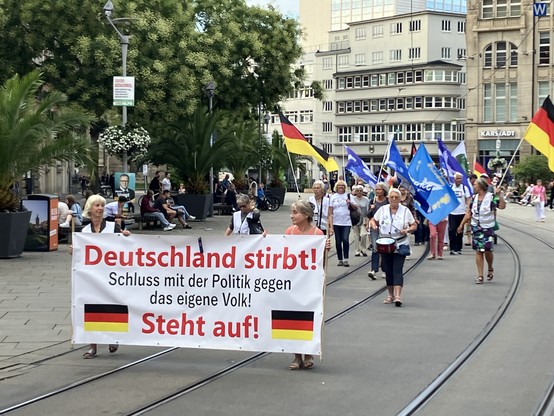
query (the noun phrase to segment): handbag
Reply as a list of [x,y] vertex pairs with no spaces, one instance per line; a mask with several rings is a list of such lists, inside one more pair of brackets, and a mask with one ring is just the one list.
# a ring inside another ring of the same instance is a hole
[[[348,208],[350,212],[350,217],[352,224],[352,226],[359,225],[361,221],[361,213],[359,209],[358,208],[354,208],[352,205],[348,205]],[[351,195],[349,194],[348,193],[349,200]]]
[[531,199],[531,203],[532,205],[536,205],[536,204],[540,203],[540,195],[533,195]]
[[411,251],[410,248],[411,247],[407,244],[400,244],[402,245],[397,245],[397,253],[402,256],[409,256]]
[[255,220],[252,218],[246,218],[248,223],[249,230],[249,234],[252,235],[258,234],[262,234],[264,233],[264,229],[260,221],[259,220]]

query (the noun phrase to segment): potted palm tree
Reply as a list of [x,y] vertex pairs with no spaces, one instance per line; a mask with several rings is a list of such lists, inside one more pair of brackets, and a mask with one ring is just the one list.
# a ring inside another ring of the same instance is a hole
[[[210,112],[206,107],[199,107],[191,116],[169,125],[156,133],[148,150],[147,158],[155,165],[166,165],[185,183],[186,193],[175,196],[177,204],[185,206],[190,213],[198,219],[205,219],[208,214],[211,200],[209,178],[209,174],[212,167],[216,173],[221,165],[230,136],[219,129],[221,114],[217,111]],[[212,137],[216,138],[212,144]]]
[[65,107],[67,96],[55,91],[48,91],[38,72],[34,71],[24,76],[15,75],[4,83],[0,89],[0,230],[0,258],[9,258],[21,256],[28,230],[31,212],[22,210],[19,194],[14,191],[16,183],[29,171],[38,171],[59,161],[73,160],[80,164],[90,163],[91,147],[86,132],[92,118],[79,110]]

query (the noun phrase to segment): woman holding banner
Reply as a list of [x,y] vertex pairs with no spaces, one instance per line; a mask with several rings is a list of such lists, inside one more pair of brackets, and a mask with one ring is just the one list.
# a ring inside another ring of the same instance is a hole
[[[82,233],[121,233],[126,236],[130,235],[129,230],[121,230],[119,224],[110,221],[106,221],[103,216],[104,212],[104,208],[106,204],[106,200],[101,195],[92,195],[87,199],[83,213],[83,217],[90,219],[90,223],[82,229]],[[90,344],[89,350],[83,355],[83,359],[91,359],[97,356],[97,344]],[[115,353],[118,349],[118,344],[109,344],[109,353]],[[70,253],[72,255],[72,246],[69,247]]]
[[[300,200],[292,204],[291,209],[291,216],[292,225],[285,230],[285,235],[324,235],[323,231],[313,224],[314,212],[310,202],[304,200]],[[294,359],[289,366],[289,370],[312,369],[314,364],[312,355],[305,355],[303,359],[302,354],[298,353],[294,355]],[[330,239],[327,239],[325,247],[327,251],[330,247]]]

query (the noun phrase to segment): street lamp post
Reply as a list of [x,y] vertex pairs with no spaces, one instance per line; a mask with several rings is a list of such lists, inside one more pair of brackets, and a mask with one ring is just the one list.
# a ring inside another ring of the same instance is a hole
[[[211,195],[210,201],[209,216],[213,216],[214,192],[215,194],[214,183],[214,175],[213,164],[210,169],[209,177],[210,185],[209,187]],[[205,92],[209,100],[209,111],[211,115],[213,108],[213,99],[215,91],[216,85],[215,81],[210,81],[205,88]],[[210,134],[210,147],[213,147],[214,142],[213,131]]]
[[[108,0],[106,4],[104,5],[103,10],[105,17],[116,32],[120,41],[122,57],[122,76],[126,78],[127,72],[127,59],[128,47],[130,39],[130,36],[123,34],[116,26],[111,18],[114,8],[114,6],[111,0]],[[128,159],[127,150],[124,148],[122,156],[122,168],[123,172],[128,172]],[[125,127],[127,123],[127,106],[123,104],[122,109],[122,126]]]

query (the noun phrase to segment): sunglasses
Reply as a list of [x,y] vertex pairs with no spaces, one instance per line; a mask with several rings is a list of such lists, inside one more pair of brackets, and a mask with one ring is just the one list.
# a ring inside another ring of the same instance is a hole
[[238,205],[238,208],[243,209],[241,208],[245,208],[249,205]]

